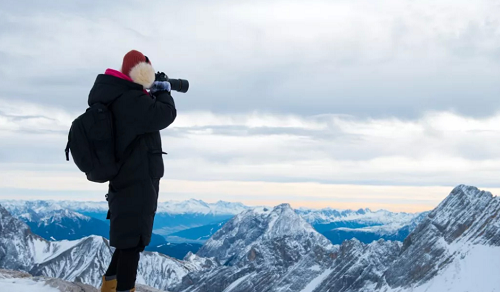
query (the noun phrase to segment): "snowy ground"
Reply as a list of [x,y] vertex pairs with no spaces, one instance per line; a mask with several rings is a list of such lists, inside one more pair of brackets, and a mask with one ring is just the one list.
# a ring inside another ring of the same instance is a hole
[[[44,277],[33,277],[29,274],[24,272],[0,269],[0,291],[3,292],[98,292],[98,290],[94,287],[80,283],[69,282],[59,279]],[[136,287],[138,292],[168,292],[138,284]]]
[[22,291],[31,292],[60,292],[60,290],[58,289],[47,286],[42,282],[37,282],[29,278],[23,278],[19,279],[15,278],[8,279],[0,279],[0,283],[1,291],[10,292],[24,292]]
[[332,270],[328,269],[326,270],[316,278],[311,281],[301,292],[310,292],[314,291],[314,289],[322,283],[331,272],[331,271]]

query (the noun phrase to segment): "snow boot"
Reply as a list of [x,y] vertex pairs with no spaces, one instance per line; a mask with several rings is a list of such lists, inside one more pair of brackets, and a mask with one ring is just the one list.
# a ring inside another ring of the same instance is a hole
[[134,292],[137,290],[135,288],[131,288],[133,289],[122,291],[116,291],[119,292]]
[[103,279],[101,289],[100,291],[103,292],[117,292],[117,281],[116,276],[103,276]]

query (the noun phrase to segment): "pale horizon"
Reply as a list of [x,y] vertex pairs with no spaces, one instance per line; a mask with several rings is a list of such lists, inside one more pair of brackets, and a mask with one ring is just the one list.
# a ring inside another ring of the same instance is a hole
[[[171,187],[160,191],[159,202],[175,201],[180,202],[192,199],[199,200],[209,203],[215,203],[221,201],[239,203],[253,207],[262,206],[271,207],[286,203],[290,204],[293,208],[299,208],[322,209],[329,208],[341,210],[355,210],[368,208],[373,211],[386,210],[393,212],[402,212],[415,213],[433,210],[444,199],[448,196],[455,186],[394,186],[358,185],[331,185],[315,183],[282,183],[217,181],[203,182],[165,180],[164,184]],[[51,188],[41,191],[43,195],[31,194],[19,195],[19,191],[12,193],[6,192],[1,196],[0,200],[9,200],[30,201],[39,200],[62,201],[95,202],[104,202],[105,198],[102,192],[96,192],[93,187],[77,191]],[[490,192],[495,196],[500,192],[500,188],[478,188]],[[310,195],[308,200],[302,199],[305,190],[313,190],[314,194]],[[280,200],[281,197],[289,197],[289,200]],[[175,194],[169,189],[176,189]],[[38,192],[32,190],[28,193]]]

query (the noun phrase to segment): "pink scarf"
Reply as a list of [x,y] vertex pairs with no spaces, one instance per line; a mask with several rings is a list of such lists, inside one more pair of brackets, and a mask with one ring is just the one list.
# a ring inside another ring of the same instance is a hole
[[[105,72],[105,75],[109,75],[126,80],[132,82],[134,82],[130,77],[126,75],[119,71],[112,69],[107,68]],[[143,89],[144,93],[149,94],[145,89]]]

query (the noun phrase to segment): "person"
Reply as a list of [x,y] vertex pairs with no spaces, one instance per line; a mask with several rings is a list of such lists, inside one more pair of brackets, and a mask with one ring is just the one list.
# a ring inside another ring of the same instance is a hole
[[88,101],[89,105],[100,103],[107,105],[113,116],[115,135],[115,152],[118,160],[123,160],[117,176],[110,181],[107,197],[109,207],[108,216],[110,223],[110,245],[115,248],[110,264],[104,276],[101,288],[101,292],[135,291],[135,284],[140,254],[150,242],[159,193],[159,183],[164,173],[160,132],[159,131],[169,126],[176,118],[176,109],[168,81],[155,81],[155,72],[149,59],[139,51],[133,50],[124,55],[121,71],[107,69],[104,74],[98,75],[94,85],[90,92]]

